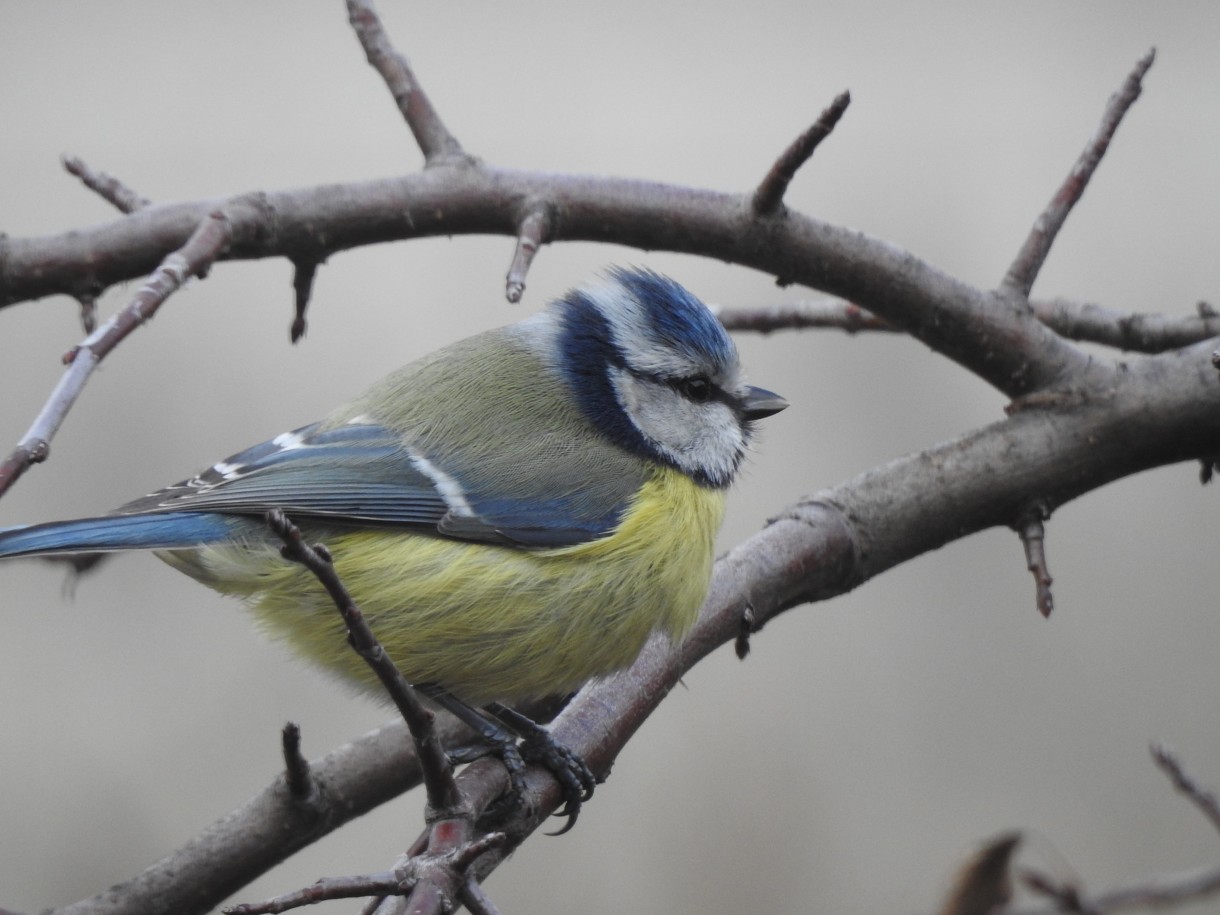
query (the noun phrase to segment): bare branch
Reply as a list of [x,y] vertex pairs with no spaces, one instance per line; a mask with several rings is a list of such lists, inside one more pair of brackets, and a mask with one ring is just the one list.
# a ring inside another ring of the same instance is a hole
[[1118,92],[1110,98],[1100,125],[1064,181],[1033,226],[1026,240],[1003,280],[1000,288],[1014,292],[1023,298],[1027,297],[1057,235],[1073,207],[1079,199],[1105,153],[1122,118],[1141,93],[1141,81],[1153,62],[1156,51],[1152,49],[1138,61]]
[[533,209],[521,220],[514,255],[506,279],[506,297],[511,304],[519,302],[524,291],[526,274],[540,245],[544,243],[550,230],[550,218],[547,209],[541,208]]
[[500,911],[476,880],[470,877],[464,886],[461,895],[461,901],[473,915],[500,915]]
[[294,318],[290,328],[290,341],[295,344],[304,336],[307,326],[306,313],[312,292],[313,284],[320,261],[315,258],[297,258],[293,260],[294,273],[293,277],[294,297]]
[[310,886],[277,896],[260,903],[244,903],[225,908],[225,915],[274,915],[305,906],[338,899],[347,899],[394,894],[399,895],[410,890],[397,873],[387,871],[375,874],[339,877],[329,877],[320,879]]
[[308,762],[301,752],[301,735],[299,726],[289,721],[282,730],[282,751],[285,763],[285,780],[290,793],[295,800],[307,799],[314,790],[312,775]]
[[[1156,313],[1125,312],[1100,305],[1057,298],[1050,300],[1030,300],[1030,307],[1038,320],[1064,338],[1106,345],[1125,351],[1158,353],[1191,345],[1220,335],[1220,315],[1205,302],[1199,302],[1194,316],[1174,316]],[[716,309],[717,316],[728,330],[767,334],[777,331],[803,329],[839,329],[851,334],[862,332],[899,332],[899,328],[854,302],[825,297],[768,307]]]
[[368,182],[247,195],[222,201],[155,206],[113,223],[39,239],[8,239],[0,265],[0,304],[74,290],[84,277],[105,286],[148,270],[150,238],[167,248],[179,243],[208,211],[222,205],[233,219],[237,238],[228,258],[309,257],[382,241],[469,233],[519,235],[521,200],[547,200],[564,218],[552,223],[549,240],[611,241],[644,249],[686,252],[748,266],[855,302],[1014,397],[1055,382],[1087,366],[1090,359],[1003,296],[982,292],[889,243],[788,210],[785,220],[757,220],[735,195],[635,180],[498,169],[484,166],[437,166],[416,174]]
[[[1093,913],[1110,913],[1180,906],[1205,899],[1220,893],[1220,869],[1209,869],[1192,872],[1151,878],[1136,884],[1085,898],[1078,889],[1053,883],[1042,875],[1037,875],[1051,892],[1047,894],[1054,898],[1054,906],[1047,908],[1022,906],[1008,911],[1009,915],[1048,915],[1065,911],[1064,903],[1077,906],[1075,910]],[[1028,883],[1030,872],[1026,871],[1022,875]]]
[[416,78],[405,57],[393,47],[373,6],[372,0],[347,0],[349,19],[370,63],[382,77],[394,98],[399,110],[413,134],[428,164],[442,161],[467,158],[460,144],[447,128]]
[[777,211],[789,184],[797,171],[811,156],[822,140],[830,134],[850,103],[850,93],[845,91],[836,97],[830,106],[824,110],[814,124],[803,133],[790,145],[773,165],[752,196],[751,207],[756,216],[767,216]]
[[77,157],[66,155],[61,160],[64,167],[68,172],[76,176],[90,189],[124,213],[131,213],[151,205],[151,201],[141,196],[118,179],[103,172],[93,170]]
[[1036,606],[1044,618],[1049,618],[1053,610],[1053,599],[1051,589],[1053,581],[1046,562],[1044,521],[1049,517],[1049,510],[1041,503],[1036,501],[1022,512],[1015,526],[1024,548],[1028,570],[1033,574],[1036,585]]
[[229,222],[224,212],[215,211],[203,219],[183,246],[166,257],[124,309],[90,335],[64,358],[69,366],[27,433],[0,466],[0,496],[31,466],[46,459],[50,442],[83,389],[97,364],[134,330],[152,317],[167,298],[192,276],[202,276],[227,247],[231,237]]
[[1150,749],[1155,763],[1169,778],[1176,789],[1190,799],[1208,819],[1214,828],[1220,831],[1220,801],[1213,792],[1204,789],[1188,774],[1172,749],[1162,743],[1153,743]]
[[281,552],[285,559],[301,564],[313,574],[331,597],[346,626],[350,644],[376,674],[411,732],[421,764],[430,806],[441,816],[454,816],[465,812],[453,775],[453,768],[436,736],[433,714],[427,709],[385,651],[339,577],[328,551],[324,547],[306,545],[300,531],[281,510],[275,509],[266,514],[266,524],[285,543]]
[[1051,900],[1054,904],[1057,911],[1071,915],[1101,915],[1103,910],[1085,898],[1078,887],[1074,883],[1058,881],[1045,874],[1027,868],[1021,872],[1022,881],[1032,891]]
[[1127,351],[1157,353],[1186,346],[1220,335],[1220,317],[1204,303],[1199,303],[1196,316],[1174,316],[1150,313],[1124,312],[1093,303],[1079,303],[1057,298],[1052,300],[1031,301],[1031,307],[1040,321],[1065,338],[1099,343]]
[[82,293],[77,295],[80,311],[80,319],[83,331],[87,335],[92,333],[96,328],[97,304],[95,295],[87,293]]
[[779,306],[759,308],[715,308],[715,312],[722,325],[730,331],[751,332],[766,334],[781,330],[821,328],[842,330],[852,335],[864,331],[898,332],[898,328],[857,304],[839,299],[825,298],[817,301],[800,301]]

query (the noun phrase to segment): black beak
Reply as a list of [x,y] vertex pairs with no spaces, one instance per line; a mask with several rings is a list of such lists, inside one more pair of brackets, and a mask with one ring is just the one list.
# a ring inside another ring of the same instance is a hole
[[787,408],[789,404],[783,397],[768,390],[752,386],[747,386],[744,395],[739,400],[739,406],[743,417],[747,420],[758,420],[775,414]]

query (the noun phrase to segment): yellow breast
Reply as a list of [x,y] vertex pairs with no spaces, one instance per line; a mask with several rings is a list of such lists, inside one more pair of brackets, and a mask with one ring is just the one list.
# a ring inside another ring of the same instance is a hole
[[[612,535],[586,544],[534,552],[374,529],[326,536],[340,575],[400,670],[413,683],[438,683],[472,704],[560,693],[576,688],[588,679],[630,665],[653,630],[660,629],[676,639],[687,632],[706,594],[713,560],[714,538],[723,517],[724,492],[700,487],[678,471],[661,468],[644,486]],[[346,644],[342,623],[329,598],[308,572],[279,558],[273,547],[261,545],[204,547],[190,556],[165,556],[169,561],[220,591],[245,597],[268,628],[311,659],[372,689],[379,688],[363,663]]]

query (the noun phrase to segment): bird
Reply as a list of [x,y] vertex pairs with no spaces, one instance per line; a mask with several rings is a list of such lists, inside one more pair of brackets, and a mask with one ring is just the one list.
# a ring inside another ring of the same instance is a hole
[[788,407],[784,397],[745,382],[735,345],[709,308],[675,280],[642,267],[612,267],[518,322],[461,340],[402,367],[323,419],[234,454],[190,478],[131,501],[103,516],[0,529],[0,557],[150,550],[167,563],[220,593],[245,600],[261,626],[305,657],[365,690],[380,690],[377,679],[346,642],[344,622],[312,573],[283,557],[265,514],[279,509],[310,539],[324,544],[338,574],[398,669],[427,696],[455,712],[522,767],[512,739],[520,736],[527,758],[542,760],[564,783],[570,826],[594,782],[582,759],[549,741],[544,728],[512,711],[509,704],[571,692],[590,680],[630,666],[655,630],[678,641],[689,630],[707,593],[727,489],[738,473],[758,421]]

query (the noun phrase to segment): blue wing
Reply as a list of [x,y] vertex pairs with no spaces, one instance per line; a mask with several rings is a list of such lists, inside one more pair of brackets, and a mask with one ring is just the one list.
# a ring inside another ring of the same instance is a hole
[[281,435],[223,460],[197,476],[125,504],[116,511],[118,515],[192,511],[258,515],[277,507],[296,518],[328,519],[341,522],[414,526],[434,531],[450,507],[429,478],[417,469],[401,438],[380,425],[356,423],[325,430],[317,423]]
[[[577,544],[613,532],[639,483],[625,474],[612,486],[603,485],[596,493],[571,488],[545,499],[538,491],[501,492],[485,479],[475,482],[412,451],[399,435],[375,423],[353,422],[331,428],[318,423],[283,434],[217,463],[199,475],[127,503],[110,516],[0,530],[0,555],[134,549],[176,549],[226,539],[272,508],[282,509],[298,523],[349,526],[381,525],[450,538],[538,548]],[[540,459],[537,478],[547,480],[556,469]]]

